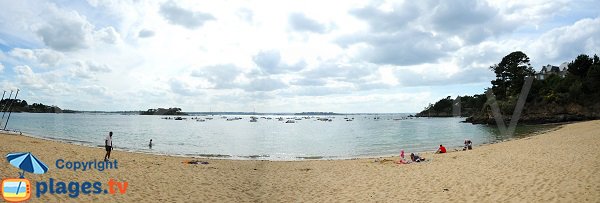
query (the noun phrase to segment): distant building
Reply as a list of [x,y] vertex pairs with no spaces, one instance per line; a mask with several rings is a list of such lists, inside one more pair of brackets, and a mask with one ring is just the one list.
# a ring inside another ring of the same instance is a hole
[[566,76],[567,72],[567,67],[568,63],[565,62],[559,66],[554,66],[549,64],[544,66],[542,66],[542,68],[539,72],[535,73],[535,78],[539,80],[543,80],[547,78],[551,75],[557,75],[564,78]]

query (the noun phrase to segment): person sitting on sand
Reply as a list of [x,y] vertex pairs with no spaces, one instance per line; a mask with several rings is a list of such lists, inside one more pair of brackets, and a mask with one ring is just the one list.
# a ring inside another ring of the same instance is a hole
[[406,164],[410,163],[405,159],[404,152],[404,150],[401,150],[400,156],[400,160],[397,162],[395,163],[400,164]]
[[442,145],[441,144],[436,152],[437,153],[446,153],[446,148]]
[[417,154],[413,153],[411,153],[411,160],[414,162],[420,162],[425,160],[426,159],[421,157]]
[[150,149],[152,149],[153,144],[152,143],[152,139],[150,139],[149,146]]
[[470,139],[465,139],[464,144],[463,151],[468,150],[466,149],[471,150],[472,150],[472,143]]

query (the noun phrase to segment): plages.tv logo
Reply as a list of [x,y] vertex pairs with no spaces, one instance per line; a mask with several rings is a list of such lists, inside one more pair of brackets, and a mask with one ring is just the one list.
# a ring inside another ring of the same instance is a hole
[[[6,156],[9,163],[13,166],[21,170],[19,173],[19,178],[6,178],[2,180],[0,190],[3,200],[10,202],[20,202],[29,200],[33,196],[39,198],[44,194],[67,195],[71,198],[78,198],[81,194],[86,195],[92,195],[107,194],[112,195],[125,194],[128,188],[128,182],[124,181],[118,181],[111,178],[106,182],[97,181],[93,182],[87,181],[67,181],[67,182],[50,178],[46,181],[41,181],[31,182],[24,177],[25,172],[37,174],[45,174],[48,170],[48,166],[30,153],[10,153]],[[101,172],[107,169],[118,169],[118,164],[117,160],[110,161],[66,161],[62,159],[56,159],[56,170],[71,170],[78,173],[94,169]]]
[[30,181],[24,178],[25,171],[26,172],[37,174],[43,174],[48,171],[48,167],[42,162],[34,156],[29,152],[24,153],[10,153],[6,156],[9,163],[13,166],[18,168],[22,170],[19,174],[19,178],[6,178],[2,180],[1,185],[0,191],[4,200],[8,202],[20,202],[28,200],[31,198],[31,185]]

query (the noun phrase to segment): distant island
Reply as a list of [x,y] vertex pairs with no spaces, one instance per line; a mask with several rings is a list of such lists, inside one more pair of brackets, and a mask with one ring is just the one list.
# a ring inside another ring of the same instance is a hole
[[490,102],[497,102],[503,117],[508,121],[514,110],[526,77],[535,77],[525,103],[519,122],[535,124],[600,119],[600,59],[596,54],[592,57],[584,54],[580,55],[574,60],[560,67],[551,65],[543,66],[541,70],[536,73],[531,66],[529,58],[524,52],[516,51],[504,57],[499,64],[494,65],[489,68],[496,74],[496,79],[491,82],[492,86],[489,90],[494,93],[495,101],[489,101],[485,94],[458,96],[455,100],[449,96],[429,105],[415,116],[422,117],[448,117],[456,115],[467,117],[466,122],[477,124],[496,124],[490,106]]
[[149,109],[146,111],[144,111],[140,112],[140,115],[188,115],[185,113],[181,112],[181,108],[173,107],[175,108],[169,108],[167,109],[163,108],[153,109]]

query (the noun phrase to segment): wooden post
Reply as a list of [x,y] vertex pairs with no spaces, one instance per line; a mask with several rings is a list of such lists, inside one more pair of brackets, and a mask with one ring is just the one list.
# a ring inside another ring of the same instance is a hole
[[[4,104],[2,110],[3,113],[2,118],[0,121],[0,125],[1,125],[1,121],[3,121],[4,115],[5,117],[6,107],[8,105]],[[13,91],[11,89],[11,92],[8,99],[9,101],[12,96]]]
[[10,109],[12,106],[18,95],[19,91],[19,89],[17,89],[17,91],[15,95],[15,97],[11,103],[9,107],[9,114],[7,118],[7,121],[6,121],[3,129],[6,130],[7,125],[11,115],[12,111],[10,111]]

